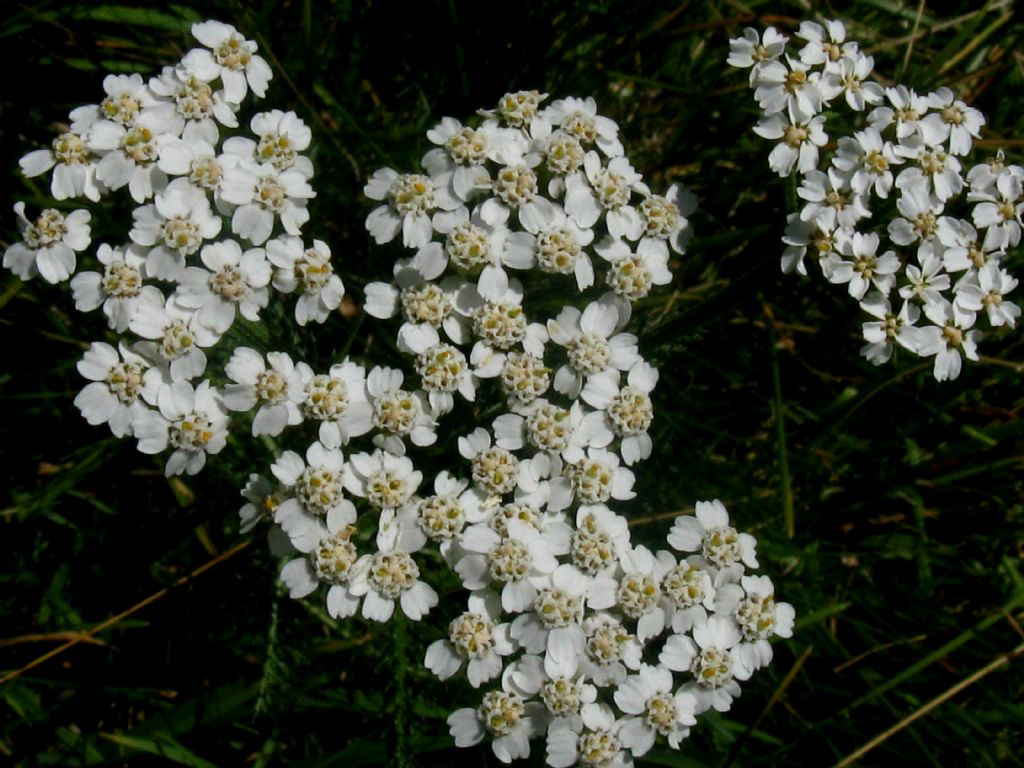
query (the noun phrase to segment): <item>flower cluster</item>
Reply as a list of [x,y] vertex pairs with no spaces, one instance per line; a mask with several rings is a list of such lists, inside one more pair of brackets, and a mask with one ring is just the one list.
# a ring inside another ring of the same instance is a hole
[[[166,474],[197,473],[226,444],[230,414],[240,414],[275,454],[267,473],[249,475],[239,520],[245,533],[266,522],[272,551],[282,559],[281,579],[294,599],[320,592],[330,616],[420,620],[439,604],[422,550],[432,545],[469,594],[464,608],[446,605],[447,634],[426,648],[425,665],[442,680],[461,674],[482,693],[478,706],[455,710],[447,720],[457,746],[489,742],[501,762],[529,756],[531,738],[544,738],[548,765],[628,765],[661,738],[677,750],[702,712],[728,710],[743,681],[772,660],[771,637],[791,635],[794,613],[756,569],[755,540],[732,527],[721,501],[697,502],[695,514],[678,516],[662,550],[633,543],[623,509],[636,495],[636,468],[652,454],[653,392],[659,377],[626,328],[635,304],[671,280],[670,259],[685,252],[695,199],[678,184],[654,194],[626,157],[615,122],[598,114],[593,99],[567,98],[550,102],[538,91],[510,93],[467,125],[447,117],[430,131],[420,174],[379,169],[366,184],[365,195],[378,203],[365,222],[379,245],[399,239],[406,250],[394,265],[393,280],[366,285],[364,310],[376,319],[397,321],[396,348],[408,357],[409,371],[342,358],[317,369],[291,353],[234,345],[221,372],[208,370],[207,352],[234,327],[251,337],[275,293],[297,293],[296,323],[323,322],[339,307],[344,290],[326,243],[301,239],[312,191],[311,130],[293,112],[261,111],[241,131],[238,116],[248,92],[263,97],[271,74],[255,45],[221,22],[207,21],[191,29],[201,46],[147,82],[139,75],[108,75],[103,102],[72,111],[68,132],[20,162],[27,177],[50,175],[53,198],[99,200],[125,186],[136,204],[126,242],[97,246],[94,271],[75,271],[92,240],[89,210],[46,209],[33,221],[15,205],[22,241],[7,249],[3,263],[22,277],[69,282],[79,311],[101,310],[118,345],[95,341],[77,367],[88,382],[74,402],[85,418],[153,455],[170,449]],[[442,418],[458,439],[438,446]]]
[[[635,467],[651,454],[652,394],[658,371],[640,356],[636,338],[623,330],[634,302],[670,279],[668,257],[684,250],[693,201],[676,185],[664,196],[652,194],[624,155],[615,123],[597,114],[593,100],[564,99],[542,108],[542,93],[509,93],[474,126],[447,118],[427,134],[436,147],[424,155],[422,175],[379,170],[366,185],[366,195],[381,202],[367,217],[367,229],[382,244],[400,237],[412,254],[396,261],[393,281],[367,285],[365,310],[374,317],[397,320],[397,347],[412,358],[413,379],[394,369],[331,371],[349,398],[338,434],[323,435],[303,456],[287,451],[272,468],[276,483],[254,476],[243,518],[271,517],[293,553],[281,575],[296,598],[322,588],[330,615],[388,620],[397,608],[416,621],[439,602],[436,592],[422,579],[417,555],[431,541],[469,593],[465,608],[449,621],[446,635],[429,646],[424,663],[442,680],[462,674],[483,694],[477,706],[454,711],[448,721],[457,746],[472,746],[486,739],[503,763],[528,756],[531,738],[545,738],[547,762],[552,766],[625,764],[650,750],[659,735],[677,749],[702,711],[727,711],[740,683],[771,660],[770,637],[792,632],[793,607],[775,602],[772,582],[747,572],[756,565],[753,537],[735,531],[721,502],[700,502],[694,516],[680,516],[668,537],[670,552],[632,544],[626,519],[617,509],[634,497]],[[417,450],[435,443],[440,419],[499,402],[504,411],[458,438],[461,466],[448,464],[425,485]],[[371,431],[374,452],[342,454],[348,438]]]
[[116,346],[95,341],[78,366],[90,382],[74,401],[90,424],[108,424],[116,437],[137,437],[139,450],[150,455],[172,449],[166,465],[167,474],[196,473],[225,445],[230,412],[258,408],[252,433],[274,435],[303,420],[302,397],[315,375],[281,351],[262,356],[247,348],[236,349],[224,372],[228,383],[218,386],[208,377],[206,350],[218,343],[239,317],[257,323],[273,292],[299,293],[294,315],[300,324],[324,321],[342,300],[343,286],[331,267],[329,248],[319,240],[307,249],[300,238],[312,189],[313,166],[303,152],[309,148],[312,132],[294,113],[273,110],[252,116],[249,135],[239,130],[238,114],[249,92],[263,97],[272,73],[253,43],[226,24],[210,20],[191,27],[200,45],[147,82],[141,75],[108,75],[103,82],[105,97],[100,103],[76,108],[69,117],[69,127],[49,148],[33,151],[20,160],[26,177],[50,174],[50,192],[57,201],[84,198],[95,202],[125,186],[136,204],[126,242],[97,246],[94,269],[76,272],[77,255],[90,247],[90,211],[47,209],[30,221],[21,202],[15,205],[22,241],[8,248],[2,262],[25,280],[38,274],[51,283],[69,280],[77,310],[87,312],[101,308],[113,333],[130,335]]
[[[993,159],[963,168],[986,119],[945,86],[923,96],[902,84],[884,88],[869,79],[874,60],[849,39],[841,21],[802,22],[795,35],[802,45],[794,58],[787,50],[788,38],[775,29],[746,29],[742,38],[731,41],[730,65],[750,69],[749,82],[764,116],[754,130],[761,137],[778,142],[769,156],[770,167],[781,176],[796,175],[802,207],[788,217],[782,269],[806,274],[805,257],[810,250],[826,280],[846,287],[870,318],[863,324],[863,356],[876,365],[888,362],[897,346],[923,357],[934,357],[934,375],[939,381],[958,377],[964,357],[975,361],[982,331],[975,326],[982,314],[991,327],[1014,326],[1021,309],[1006,298],[1018,283],[1003,266],[1008,253],[1020,244],[1024,206],[1024,167],[1006,164],[1001,152]],[[858,131],[839,137],[834,151],[821,158],[827,142],[825,110],[835,113],[844,104],[860,122]]]

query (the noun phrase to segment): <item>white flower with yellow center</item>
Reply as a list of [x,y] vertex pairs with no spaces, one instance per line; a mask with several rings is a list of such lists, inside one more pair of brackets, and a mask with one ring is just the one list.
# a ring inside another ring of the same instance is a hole
[[580,732],[570,727],[560,727],[549,732],[547,742],[547,763],[554,768],[567,768],[576,764],[588,768],[629,768],[632,763],[619,734],[622,722],[617,720],[608,704],[588,703],[581,708],[582,728]]
[[604,611],[590,614],[583,622],[586,640],[584,653],[580,659],[579,667],[585,678],[592,681],[598,688],[621,684],[627,677],[627,669],[636,670],[640,668],[643,650],[643,646],[634,635],[629,632],[620,619]]
[[226,443],[228,418],[217,391],[205,379],[195,388],[188,382],[180,381],[161,387],[157,396],[158,411],[147,410],[134,420],[134,434],[138,441],[138,451],[147,454],[157,454],[170,447],[174,449],[165,466],[165,473],[169,476],[185,473],[191,475],[198,473],[205,465],[207,455],[220,453]]
[[658,381],[658,370],[646,362],[639,362],[630,369],[624,386],[620,384],[620,372],[614,369],[589,377],[581,393],[583,400],[598,410],[586,415],[581,430],[590,445],[598,447],[606,447],[617,437],[621,439],[619,451],[628,466],[650,457],[652,442],[647,431],[653,419],[653,406],[650,395]]
[[271,471],[282,486],[286,498],[274,509],[274,520],[289,537],[293,545],[301,551],[311,551],[310,547],[319,539],[322,520],[329,515],[335,515],[340,524],[355,525],[357,511],[344,494],[343,476],[345,467],[344,454],[338,449],[329,448],[315,441],[306,449],[305,460],[293,451],[284,451],[271,466]]
[[228,104],[221,89],[216,89],[210,84],[213,79],[205,80],[186,67],[179,65],[164,67],[161,74],[150,79],[149,88],[157,96],[173,102],[178,126],[170,132],[183,138],[185,143],[203,142],[212,145],[218,143],[220,137],[218,123],[231,128],[239,127],[236,115],[237,105]]
[[824,96],[822,92],[820,73],[811,71],[803,62],[791,59],[787,54],[785,65],[780,59],[765,63],[759,68],[755,97],[766,116],[771,116],[788,109],[796,113],[812,116],[821,112]]
[[466,661],[466,677],[474,689],[500,675],[502,671],[501,657],[510,655],[516,649],[508,634],[509,625],[499,623],[501,616],[501,607],[496,595],[491,592],[473,592],[468,599],[468,610],[449,622],[447,639],[437,640],[427,648],[424,665],[441,680],[449,679],[457,673]]
[[621,156],[624,150],[618,136],[618,125],[610,119],[598,114],[595,100],[591,97],[584,98],[570,97],[552,102],[543,112],[544,117],[554,126],[559,127],[563,132],[576,138],[584,147],[595,146],[605,155],[610,158]]
[[259,322],[259,311],[264,308],[269,300],[268,286],[271,276],[271,267],[262,248],[249,249],[243,253],[240,245],[235,240],[224,240],[204,246],[199,254],[204,267],[187,267],[181,277],[174,299],[181,305],[196,311],[199,321],[219,334],[227,331],[234,322],[237,312],[251,322]]
[[379,449],[370,454],[364,453],[353,454],[346,465],[344,476],[345,488],[354,495],[366,499],[370,505],[379,510],[394,509],[405,504],[417,490],[423,479],[422,472],[415,469],[412,461],[408,457],[395,455]]
[[274,267],[273,287],[281,293],[299,293],[295,308],[295,318],[301,327],[311,322],[323,323],[341,304],[345,291],[342,279],[334,272],[329,245],[320,240],[314,240],[311,247],[305,248],[300,238],[287,235],[282,235],[266,244],[267,257]]
[[247,502],[239,509],[239,532],[245,535],[262,523],[268,523],[272,521],[277,507],[285,498],[278,485],[262,475],[250,473],[246,484],[240,494]]
[[699,714],[711,708],[721,712],[729,711],[733,699],[739,696],[740,690],[737,680],[747,680],[754,671],[745,665],[736,647],[742,639],[740,629],[732,617],[715,614],[704,622],[697,622],[692,631],[692,637],[675,634],[668,638],[659,656],[660,665],[677,672],[689,672],[694,678],[678,690],[696,697],[695,713]]
[[25,215],[25,203],[15,202],[14,209],[17,219],[17,228],[23,240],[10,246],[4,251],[3,266],[13,272],[23,280],[28,280],[39,274],[49,283],[57,283],[68,279],[75,270],[76,262],[75,253],[88,247],[91,240],[89,222],[92,214],[85,210],[77,210],[65,215],[54,209],[46,209],[32,222]]
[[614,157],[604,166],[597,152],[589,151],[584,159],[584,174],[575,174],[566,180],[565,212],[584,230],[594,227],[603,214],[609,232],[612,237],[636,240],[642,236],[645,225],[640,213],[630,204],[633,192],[648,196],[649,190],[626,157]]
[[75,398],[74,403],[88,423],[95,425],[107,423],[115,437],[132,436],[134,422],[149,409],[145,405],[156,406],[158,393],[165,382],[162,371],[151,366],[150,362],[121,343],[118,349],[101,342],[93,342],[77,365],[79,373],[90,381]]
[[451,211],[460,207],[461,201],[450,194],[445,187],[438,187],[430,177],[420,174],[399,174],[388,167],[376,171],[364,187],[364,194],[372,200],[387,201],[367,215],[365,226],[378,244],[390,243],[401,231],[404,246],[410,248],[421,248],[430,242],[433,232],[431,215],[435,210]]
[[355,614],[359,607],[360,597],[352,594],[349,587],[359,556],[352,538],[355,513],[348,501],[330,511],[323,520],[317,519],[309,528],[306,535],[292,540],[294,547],[306,556],[290,560],[281,570],[281,579],[293,599],[303,598],[315,591],[321,583],[327,584],[326,605],[329,615],[335,618],[346,618]]
[[945,301],[938,304],[925,305],[924,311],[928,318],[934,325],[915,328],[916,352],[923,357],[934,357],[933,374],[937,381],[955,380],[959,375],[962,367],[962,356],[974,361],[978,361],[977,344],[982,337],[981,331],[971,329],[976,319],[975,313],[963,309],[956,303]]
[[420,570],[411,554],[420,548],[425,540],[419,530],[413,527],[419,537],[417,545],[409,547],[410,551],[403,549],[408,537],[404,534],[398,536],[392,548],[382,547],[377,553],[363,555],[355,565],[348,589],[352,597],[363,597],[362,616],[373,621],[386,622],[392,617],[397,600],[405,616],[414,621],[422,619],[438,601],[438,595],[429,585],[419,579]]
[[593,240],[593,230],[580,227],[566,215],[560,206],[554,205],[549,218],[539,230],[523,232],[516,232],[509,235],[506,241],[504,260],[515,267],[526,269],[536,267],[542,272],[550,274],[573,275],[580,291],[592,286],[594,279],[594,272],[591,260],[586,250]]
[[728,65],[740,68],[751,68],[750,79],[751,87],[755,84],[759,77],[761,67],[766,63],[775,59],[782,55],[789,38],[783,35],[774,27],[766,28],[763,35],[753,28],[748,27],[743,30],[743,37],[730,40],[730,53],[727,60]]
[[666,610],[670,603],[662,594],[660,585],[662,579],[676,564],[671,554],[663,550],[654,555],[646,547],[638,546],[625,551],[619,559],[623,573],[619,576],[615,598],[618,609],[629,618],[637,621],[636,637],[643,643],[660,634],[665,629],[667,619]]
[[614,692],[614,701],[622,712],[633,717],[627,717],[622,721],[618,733],[623,746],[629,749],[635,757],[643,756],[652,748],[658,735],[665,737],[672,749],[679,749],[681,743],[689,734],[689,727],[696,724],[695,711],[698,703],[695,695],[680,690],[673,693],[674,683],[672,672],[664,667],[644,664],[636,675],[629,676]]
[[436,430],[440,413],[432,405],[424,392],[403,389],[404,375],[400,370],[376,366],[367,375],[367,391],[373,411],[373,425],[379,432],[372,438],[376,446],[396,455],[405,455],[404,439],[408,438],[414,445],[422,447],[433,445],[437,438]]
[[967,279],[959,281],[957,285],[955,303],[963,310],[969,312],[986,312],[990,323],[993,327],[1005,326],[1014,327],[1021,313],[1019,307],[1004,297],[1017,286],[1018,281],[994,262],[989,262],[977,270],[973,280]]
[[177,382],[190,380],[202,374],[206,367],[207,358],[203,348],[213,346],[219,339],[220,335],[199,321],[197,314],[176,303],[172,297],[165,300],[158,288],[146,286],[142,289],[139,303],[129,323],[130,330],[142,338],[153,340],[141,343],[140,348],[153,358],[163,360],[169,367],[171,381]]
[[838,145],[832,164],[843,173],[852,173],[850,184],[855,193],[866,196],[872,188],[878,197],[887,198],[893,186],[893,168],[898,164],[902,164],[905,160],[896,153],[894,145],[883,138],[876,128],[869,126],[863,130],[855,133],[853,137],[845,136],[839,138]]
[[590,582],[588,577],[572,565],[560,565],[547,577],[532,580],[536,589],[532,610],[522,613],[513,620],[510,632],[511,637],[518,642],[527,653],[544,654],[544,669],[551,677],[574,676],[578,668],[579,660],[585,649],[586,636],[581,623],[588,600]]
[[[239,169],[244,173],[233,172],[240,180],[226,185],[222,188],[222,199],[237,206],[232,216],[232,232],[258,246],[264,244],[270,237],[278,220],[287,234],[297,236],[301,234],[301,227],[310,219],[306,203],[316,194],[301,172],[291,169],[280,172],[273,164],[252,162],[242,159],[239,163]],[[247,185],[251,179],[252,186]]]
[[524,653],[508,670],[505,674],[506,683],[525,698],[540,697],[551,719],[548,726],[549,733],[554,729],[566,727],[579,731],[582,726],[580,711],[582,706],[596,701],[597,691],[595,686],[587,682],[584,675],[562,676],[552,677],[545,672],[542,657]]
[[737,532],[729,523],[728,511],[718,499],[711,501],[697,501],[694,515],[677,516],[667,538],[668,544],[680,552],[699,552],[715,570],[717,584],[721,572],[742,573],[743,565],[755,569],[758,565],[756,558],[756,540],[750,534]]
[[665,250],[669,247],[678,254],[683,254],[693,231],[687,218],[697,209],[696,197],[679,183],[670,185],[664,196],[650,194],[641,201],[639,208],[644,225],[643,241],[651,241],[659,247]]
[[825,120],[823,116],[803,112],[791,105],[788,109],[764,119],[755,126],[754,132],[763,138],[771,140],[780,140],[769,155],[769,167],[780,176],[788,176],[795,168],[801,173],[806,173],[817,168],[819,157],[819,148],[827,144],[828,138],[824,131]]
[[88,148],[86,135],[72,131],[68,131],[59,135],[52,143],[51,148],[32,151],[20,159],[19,164],[26,178],[35,178],[53,169],[50,188],[51,195],[58,200],[84,196],[95,203],[100,199],[101,186],[97,184],[96,173],[96,155]]
[[263,97],[272,75],[271,70],[264,59],[256,54],[258,47],[254,41],[245,40],[233,26],[213,20],[193,24],[191,30],[194,37],[209,50],[193,49],[182,59],[182,66],[207,82],[219,77],[224,87],[224,100],[230,104],[239,105],[245,98],[250,88],[257,97]]
[[143,282],[147,274],[145,266],[145,251],[134,245],[114,248],[104,243],[99,246],[96,256],[102,267],[102,272],[80,272],[72,278],[71,283],[76,309],[83,312],[89,312],[101,306],[110,328],[120,333],[125,332],[140,300]]
[[633,367],[640,359],[637,349],[637,338],[632,334],[625,333],[613,334],[620,323],[619,305],[608,295],[588,304],[581,313],[576,307],[566,307],[553,319],[547,322],[548,335],[553,342],[565,348],[568,359],[567,363],[559,367],[555,375],[554,386],[557,391],[571,398],[578,397],[585,379],[612,369],[626,371]]
[[630,302],[634,302],[647,296],[654,285],[665,285],[671,282],[672,277],[668,267],[668,251],[651,238],[644,238],[638,243],[634,252],[628,243],[622,240],[609,237],[604,239],[595,246],[596,253],[610,263],[610,267],[606,275],[606,282],[616,295]]
[[339,447],[346,444],[353,438],[367,433],[373,428],[373,410],[367,398],[365,369],[356,363],[347,360],[332,366],[327,374],[317,374],[305,363],[297,363],[296,368],[301,378],[304,392],[302,407],[306,418],[320,422],[318,433],[321,442],[331,447]]
[[[575,527],[572,534],[571,551],[572,563],[583,572],[591,576],[614,574],[619,565],[619,560],[630,548],[630,538],[626,518],[616,514],[603,504],[581,504],[576,514]],[[610,587],[614,593],[616,586],[613,580]]]
[[205,240],[211,240],[220,233],[222,223],[220,217],[213,214],[206,194],[185,179],[177,179],[155,197],[154,203],[133,210],[134,223],[130,235],[133,242],[142,246],[152,246],[147,256],[147,274],[157,278],[167,280],[177,280],[181,278],[186,264],[186,258],[198,252]]
[[916,351],[917,343],[914,326],[920,316],[920,311],[917,306],[908,301],[903,304],[898,313],[894,312],[888,297],[878,292],[871,292],[860,303],[861,308],[877,320],[863,322],[862,329],[863,338],[868,343],[859,351],[868,361],[875,365],[880,365],[891,359],[896,344],[910,351]]
[[529,231],[537,231],[551,221],[555,214],[556,206],[540,193],[537,168],[542,160],[538,154],[529,153],[510,158],[507,164],[500,167],[491,185],[492,196],[482,203],[478,210],[482,220],[492,226],[502,225],[509,221],[512,211],[516,212],[519,224]]
[[672,629],[677,635],[689,632],[696,623],[706,621],[709,611],[714,609],[715,590],[711,572],[705,559],[698,555],[691,555],[676,564],[662,576],[661,591],[668,598]]
[[879,237],[876,233],[867,233],[855,232],[852,238],[840,241],[838,245],[838,250],[841,257],[830,257],[828,279],[835,284],[847,284],[849,295],[860,301],[872,286],[884,295],[888,295],[895,285],[897,273],[901,265],[899,257],[891,250],[877,256]]
[[459,121],[446,116],[438,125],[427,131],[427,138],[438,147],[427,152],[422,159],[422,165],[438,187],[447,187],[453,196],[467,202],[474,194],[490,188],[491,180],[486,161],[504,163],[508,152],[515,149],[517,133],[498,126],[497,120],[487,120],[478,127],[463,126]]
[[529,758],[529,740],[543,731],[544,713],[543,706],[535,702],[527,702],[518,694],[504,690],[495,690],[485,693],[478,709],[464,708],[456,710],[447,719],[451,734],[457,747],[468,747],[476,745],[489,735],[493,752],[500,762],[508,764],[517,759]]
[[414,368],[420,378],[422,388],[428,393],[432,406],[440,413],[446,413],[453,408],[453,393],[457,391],[468,401],[474,401],[477,379],[464,354],[457,347],[441,341],[435,329],[430,326],[421,326],[416,332],[407,334],[404,340],[409,352],[415,355]]
[[158,113],[144,112],[129,127],[110,120],[100,120],[91,128],[87,145],[90,150],[102,155],[96,170],[96,178],[111,190],[115,191],[127,185],[132,198],[137,203],[144,203],[167,184],[166,174],[158,167],[157,162],[162,146],[175,138],[169,131],[169,125]]
[[275,436],[280,434],[286,426],[296,426],[304,420],[300,405],[303,395],[301,379],[291,358],[284,352],[268,352],[265,360],[258,351],[245,347],[237,347],[223,370],[230,381],[226,386],[222,397],[227,408],[232,411],[248,411],[259,406],[252,423],[252,436],[266,435]]
[[[470,283],[458,277],[450,276],[438,283],[431,281],[444,270],[431,270],[425,275],[417,264],[417,258],[396,262],[395,283],[375,282],[367,283],[364,310],[373,317],[387,319],[400,314],[405,318],[397,334],[398,347],[405,351],[416,345],[415,337],[421,334],[420,326],[428,326],[432,329],[442,329],[451,341],[459,345],[470,342],[470,312],[482,302]],[[419,251],[440,250],[439,244],[432,243]]]
[[744,575],[738,584],[734,582],[721,585],[715,594],[715,614],[733,617],[738,627],[743,640],[733,650],[747,669],[756,670],[767,666],[771,662],[773,655],[769,639],[775,636],[787,638],[792,636],[795,613],[793,606],[783,602],[775,603],[774,586],[767,576]]
[[467,308],[472,307],[472,331],[478,340],[471,351],[470,360],[478,377],[491,378],[500,375],[505,361],[505,353],[517,347],[540,358],[544,356],[544,346],[548,338],[546,328],[540,323],[529,323],[522,305],[524,293],[522,284],[517,279],[511,279],[502,271],[483,271],[477,285],[480,302],[468,291],[459,300]]

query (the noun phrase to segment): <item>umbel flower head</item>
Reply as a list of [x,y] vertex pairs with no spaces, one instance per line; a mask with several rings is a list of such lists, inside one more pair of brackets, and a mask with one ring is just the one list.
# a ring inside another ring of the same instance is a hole
[[[761,137],[779,142],[769,156],[769,166],[781,176],[794,175],[802,207],[789,215],[782,269],[806,274],[805,256],[811,253],[826,280],[843,286],[872,318],[864,322],[862,355],[877,366],[890,360],[899,349],[927,358],[934,357],[933,372],[938,381],[957,378],[965,360],[978,360],[977,346],[984,335],[979,320],[994,328],[1015,325],[1021,311],[1006,296],[1018,283],[1003,267],[1019,244],[1024,200],[1024,167],[1005,163],[1002,155],[964,168],[986,118],[945,86],[923,95],[902,84],[885,87],[871,80],[874,60],[847,37],[844,23],[834,20],[824,23],[802,22],[795,36],[804,42],[795,58],[787,52],[788,37],[771,27],[762,36],[752,28],[731,43],[730,65],[750,69],[749,81],[765,118],[753,129]],[[856,129],[837,138],[834,151],[822,151],[828,142],[826,110],[833,125],[845,110]]]
[[[677,182],[655,193],[628,158],[616,124],[589,98],[553,99],[538,91],[511,92],[469,121],[444,118],[429,131],[420,170],[378,169],[367,182],[367,231],[381,247],[397,240],[391,279],[366,286],[366,314],[393,325],[402,368],[356,359],[303,360],[298,350],[261,347],[260,325],[291,316],[299,326],[335,321],[345,291],[326,242],[303,238],[314,190],[313,133],[296,113],[271,108],[240,120],[249,97],[264,97],[272,73],[253,42],[225,23],[208,20],[191,28],[199,46],[155,76],[111,75],[104,80],[102,100],[71,112],[70,130],[20,163],[27,176],[49,175],[54,198],[96,201],[119,193],[135,203],[121,241],[91,247],[89,210],[44,209],[33,221],[19,202],[15,208],[22,239],[6,251],[3,263],[25,279],[70,280],[77,309],[101,312],[120,343],[93,342],[78,367],[87,383],[74,401],[86,420],[135,441],[144,455],[166,454],[165,473],[195,475],[233,439],[272,454],[263,471],[244,473],[240,522],[245,533],[263,524],[288,594],[297,599],[315,595],[334,619],[420,621],[437,615],[440,634],[424,650],[424,665],[443,681],[464,675],[475,693],[446,720],[457,746],[485,742],[503,763],[543,752],[549,765],[626,765],[661,742],[679,750],[702,711],[728,709],[742,682],[771,661],[770,638],[792,633],[793,611],[755,569],[755,541],[732,527],[721,501],[698,502],[695,516],[680,515],[661,549],[633,545],[625,512],[643,490],[643,464],[651,455],[657,368],[643,358],[637,338],[626,329],[635,305],[671,281],[671,266],[685,254],[696,200]],[[993,292],[1012,290],[1011,278],[989,268],[964,295],[949,323],[965,330]],[[851,239],[836,252],[876,266],[853,290],[882,289],[888,280],[875,241]],[[469,594],[440,605],[438,569],[449,569]],[[818,106],[825,97],[810,89],[777,111]],[[991,187],[995,205],[1016,189],[996,179]],[[761,95],[774,109],[787,98],[770,89]],[[939,289],[923,266],[921,292]],[[1004,307],[988,313],[1010,323],[1015,315]],[[295,293],[293,312],[274,304]],[[80,258],[92,267],[74,274]]]

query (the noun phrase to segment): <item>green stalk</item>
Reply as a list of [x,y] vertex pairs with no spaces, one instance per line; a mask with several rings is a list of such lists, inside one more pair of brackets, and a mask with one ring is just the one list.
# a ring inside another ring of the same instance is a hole
[[407,619],[398,606],[390,623],[393,630],[393,648],[391,667],[393,671],[392,688],[392,701],[390,710],[393,726],[391,735],[389,760],[388,765],[392,768],[411,768],[412,764],[410,742],[409,715],[407,682],[408,664]]
[[776,430],[777,451],[779,462],[780,485],[782,494],[783,515],[787,537],[791,539],[795,537],[795,514],[785,430],[784,409],[781,390],[781,376],[777,349],[773,338],[771,363],[772,367],[773,393],[773,408]]

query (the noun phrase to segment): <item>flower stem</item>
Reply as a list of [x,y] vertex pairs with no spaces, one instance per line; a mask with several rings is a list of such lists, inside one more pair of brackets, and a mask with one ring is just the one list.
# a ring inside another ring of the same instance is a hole
[[797,193],[797,182],[798,172],[794,169],[792,173],[786,178],[785,189],[787,213],[797,213],[799,209],[799,203]]
[[407,624],[406,618],[401,610],[396,610],[390,624],[393,629],[393,649],[391,663],[393,674],[391,690],[391,703],[390,712],[393,724],[391,735],[388,765],[392,768],[409,768],[413,765],[411,760],[407,682],[408,663]]

